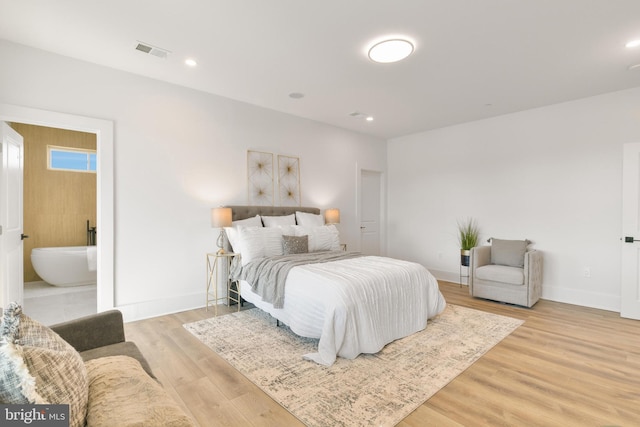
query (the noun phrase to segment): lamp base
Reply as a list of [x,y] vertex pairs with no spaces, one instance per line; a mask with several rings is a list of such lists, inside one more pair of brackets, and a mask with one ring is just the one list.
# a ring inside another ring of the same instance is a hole
[[218,237],[216,243],[219,249],[217,252],[217,254],[221,254],[225,253],[224,248],[223,250],[224,242],[224,231],[221,229]]

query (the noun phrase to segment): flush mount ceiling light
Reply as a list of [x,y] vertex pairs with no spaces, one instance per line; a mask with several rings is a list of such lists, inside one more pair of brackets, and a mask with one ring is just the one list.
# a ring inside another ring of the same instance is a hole
[[190,67],[196,67],[197,65],[197,61],[191,58],[189,58],[185,60],[185,64]]
[[410,55],[414,50],[414,44],[405,38],[390,38],[378,42],[372,45],[368,50],[368,57],[373,61],[379,63],[393,63],[404,59]]
[[626,43],[625,46],[625,47],[630,48],[639,47],[640,45],[640,39],[635,39],[637,40],[632,40]]

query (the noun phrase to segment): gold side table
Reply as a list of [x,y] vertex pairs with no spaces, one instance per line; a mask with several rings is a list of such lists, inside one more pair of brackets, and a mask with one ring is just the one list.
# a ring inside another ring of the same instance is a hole
[[[232,289],[231,280],[229,276],[232,258],[238,255],[235,253],[206,253],[207,278],[206,293],[206,311],[213,303],[216,317],[217,315],[217,305],[220,300],[227,300],[227,304],[230,305],[230,301],[234,301],[238,302],[238,312],[240,309],[240,294],[239,289]],[[218,283],[219,277],[222,278],[226,277],[227,296],[218,296]],[[231,297],[231,293],[235,293],[235,297]]]

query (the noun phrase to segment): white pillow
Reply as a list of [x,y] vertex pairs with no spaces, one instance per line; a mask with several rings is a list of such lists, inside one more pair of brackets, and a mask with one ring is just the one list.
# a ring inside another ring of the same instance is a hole
[[317,226],[313,227],[299,226],[294,226],[294,232],[296,236],[308,235],[308,251],[312,252],[328,250],[340,250],[340,246],[339,233],[337,229],[333,224],[328,226]]
[[319,214],[315,214],[296,211],[295,213],[297,225],[304,226],[311,226],[311,227],[324,225],[324,220],[323,216]]
[[232,222],[232,227],[238,228],[239,227],[262,227],[262,222],[259,214],[254,217],[251,217],[246,219],[238,220]]
[[295,214],[292,214],[284,216],[261,216],[262,222],[265,227],[287,226],[292,225],[296,225]]
[[241,220],[233,221],[231,227],[224,227],[224,229],[230,244],[233,251],[240,253],[239,244],[238,229],[245,227],[262,227],[262,222],[260,216],[256,214],[256,216]]
[[238,229],[239,244],[239,251],[241,255],[241,260],[243,266],[249,262],[255,259],[283,254],[282,239],[283,233],[281,228],[277,227],[242,227]]

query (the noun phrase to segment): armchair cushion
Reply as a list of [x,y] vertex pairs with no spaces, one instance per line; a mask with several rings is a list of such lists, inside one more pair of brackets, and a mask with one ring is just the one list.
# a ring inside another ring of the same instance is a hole
[[523,268],[514,267],[499,265],[488,265],[476,268],[475,273],[477,279],[510,284],[520,286],[524,284],[524,272]]
[[523,268],[524,266],[524,256],[527,246],[530,242],[527,240],[504,240],[492,238],[491,241],[491,263],[493,264],[500,265]]

